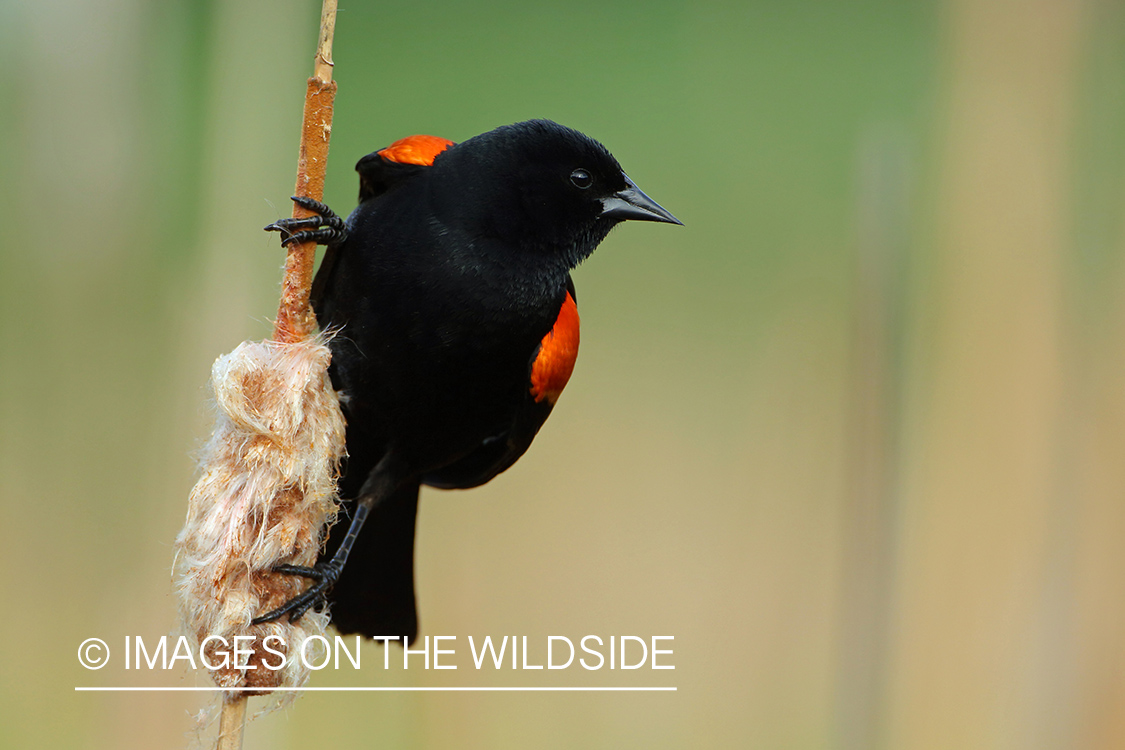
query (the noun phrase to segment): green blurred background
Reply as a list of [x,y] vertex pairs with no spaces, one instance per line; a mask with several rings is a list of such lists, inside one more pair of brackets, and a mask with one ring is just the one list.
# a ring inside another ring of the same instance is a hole
[[[354,205],[356,158],[411,132],[460,139],[515,120],[549,116],[604,141],[640,185],[687,224],[622,226],[576,274],[584,331],[576,374],[535,446],[516,468],[478,491],[423,494],[416,553],[424,633],[470,635],[675,635],[674,672],[507,672],[383,670],[381,649],[367,645],[362,674],[319,672],[312,685],[678,685],[676,694],[312,694],[247,726],[245,748],[1120,748],[1125,742],[1125,6],[1111,0],[564,3],[343,3],[335,43],[337,101],[326,200],[343,213]],[[175,749],[191,742],[201,694],[75,694],[75,685],[206,684],[182,675],[81,667],[74,654],[83,638],[157,637],[176,628],[169,569],[193,476],[192,454],[210,431],[207,380],[211,361],[246,338],[265,338],[276,303],[282,253],[260,227],[289,213],[304,82],[310,72],[319,7],[294,0],[4,0],[0,5],[0,188],[7,217],[0,255],[0,565],[4,622],[0,647],[0,746]]]

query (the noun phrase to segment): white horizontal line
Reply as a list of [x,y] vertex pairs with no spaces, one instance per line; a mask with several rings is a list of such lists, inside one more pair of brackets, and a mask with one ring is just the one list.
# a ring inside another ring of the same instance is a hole
[[677,687],[672,686],[650,687],[565,687],[561,686],[547,687],[528,687],[508,686],[492,687],[480,686],[458,687],[372,687],[365,686],[353,687],[234,687],[230,688],[202,686],[164,687],[112,686],[110,687],[75,687],[75,692],[239,692],[243,691],[338,692],[515,692],[523,691],[530,692],[636,692],[677,691]]

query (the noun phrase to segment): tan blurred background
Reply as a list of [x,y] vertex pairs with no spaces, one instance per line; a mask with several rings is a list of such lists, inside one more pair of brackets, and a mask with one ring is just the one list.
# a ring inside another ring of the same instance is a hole
[[[526,117],[551,117],[604,141],[642,187],[688,225],[621,227],[576,274],[585,331],[577,371],[552,419],[520,465],[479,491],[424,494],[418,536],[419,602],[424,633],[464,635],[675,635],[674,672],[574,673],[450,672],[382,670],[382,650],[366,646],[362,674],[320,672],[312,685],[678,685],[676,694],[313,694],[248,726],[245,748],[352,747],[419,748],[1125,748],[1125,7],[1112,1],[578,2],[562,4],[343,3],[336,38],[338,97],[326,200],[343,213],[354,206],[356,158],[410,132],[460,139]],[[74,654],[83,638],[158,637],[176,627],[169,570],[194,471],[190,455],[210,431],[206,384],[211,361],[244,339],[268,335],[282,255],[260,226],[289,213],[301,103],[315,39],[317,3],[292,0],[5,0],[0,6],[0,163],[6,230],[0,244],[0,603],[0,747],[173,748],[188,745],[201,694],[75,694],[75,685],[206,684],[189,676],[79,667]]]

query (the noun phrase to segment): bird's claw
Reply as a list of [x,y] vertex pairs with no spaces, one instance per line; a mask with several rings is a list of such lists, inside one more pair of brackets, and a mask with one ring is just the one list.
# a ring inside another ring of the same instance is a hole
[[314,213],[312,217],[281,219],[265,227],[265,231],[281,231],[283,246],[313,242],[326,245],[338,243],[347,236],[345,221],[325,204],[310,198],[293,195],[292,202]]
[[252,620],[250,625],[255,625],[274,621],[287,614],[290,623],[296,622],[311,608],[319,603],[324,603],[328,592],[338,579],[342,566],[330,561],[309,567],[286,564],[275,566],[271,572],[303,577],[316,581],[310,588],[273,610]]

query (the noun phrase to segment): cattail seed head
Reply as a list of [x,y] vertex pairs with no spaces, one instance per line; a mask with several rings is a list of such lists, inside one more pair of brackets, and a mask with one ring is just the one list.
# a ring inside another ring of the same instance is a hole
[[[182,622],[209,664],[221,665],[209,672],[220,687],[276,688],[301,686],[310,672],[296,655],[306,638],[324,633],[329,617],[311,610],[295,624],[286,618],[253,626],[250,620],[285,603],[309,585],[306,579],[271,572],[279,564],[313,566],[337,507],[335,483],[345,444],[344,420],[326,370],[331,356],[322,336],[294,343],[246,342],[213,363],[212,381],[218,412],[216,428],[201,457],[201,475],[190,496],[186,524],[176,540],[177,557],[175,569]],[[247,663],[223,662],[219,652],[229,648],[236,636],[254,636]],[[286,653],[285,666],[275,670],[281,658],[263,648],[263,640],[271,636],[270,649]]]

